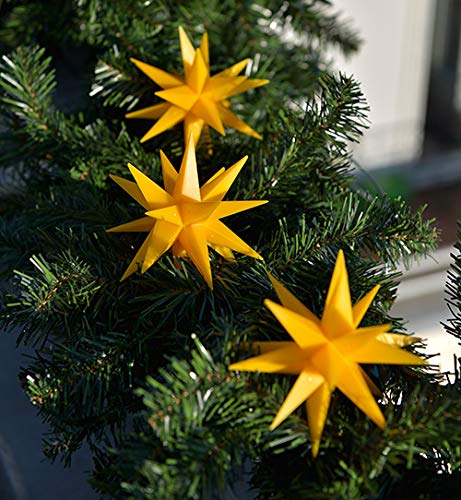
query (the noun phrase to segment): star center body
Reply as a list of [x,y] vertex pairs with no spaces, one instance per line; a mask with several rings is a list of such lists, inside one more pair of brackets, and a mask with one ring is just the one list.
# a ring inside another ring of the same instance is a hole
[[212,202],[195,202],[179,202],[174,205],[167,206],[163,209],[157,210],[147,214],[157,220],[162,220],[181,227],[204,224],[208,221],[219,204],[219,202],[216,203]]
[[303,347],[297,345],[300,351],[300,355],[303,361],[303,368],[311,370],[313,369],[322,375],[332,391],[336,385],[337,387],[338,378],[344,367],[347,356],[343,353],[340,345],[337,345],[336,339],[329,339],[325,334],[324,342],[318,344],[313,346]]

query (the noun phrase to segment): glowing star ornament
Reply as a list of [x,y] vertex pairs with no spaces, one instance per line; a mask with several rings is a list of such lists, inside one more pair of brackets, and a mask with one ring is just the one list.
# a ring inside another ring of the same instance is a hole
[[269,80],[257,79],[249,79],[245,76],[237,76],[247,66],[249,59],[243,60],[214,76],[210,76],[208,39],[207,32],[203,35],[200,48],[194,49],[184,30],[180,26],[179,34],[184,70],[184,76],[170,74],[158,68],[132,58],[131,61],[162,89],[155,94],[166,102],[126,114],[126,118],[158,119],[152,128],[142,137],[141,142],[149,140],[180,122],[184,122],[184,136],[187,141],[191,133],[196,146],[205,124],[210,126],[225,136],[224,125],[259,139],[262,137],[232,112],[228,98],[243,92],[266,84]]
[[164,184],[164,190],[133,166],[127,164],[136,182],[132,182],[116,176],[110,177],[144,208],[147,216],[108,230],[110,232],[149,232],[147,237],[122,277],[122,281],[136,271],[141,264],[141,272],[145,272],[166,252],[171,248],[174,255],[178,257],[189,257],[212,289],[212,276],[208,250],[208,245],[225,258],[232,261],[233,250],[261,260],[260,255],[256,252],[220,221],[220,219],[264,204],[266,200],[250,201],[222,201],[246,161],[248,157],[243,158],[228,169],[221,169],[200,188],[198,178],[194,142],[190,138],[178,173],[166,156],[160,152]]
[[359,328],[359,324],[380,287],[376,286],[352,307],[344,254],[340,250],[336,263],[326,300],[324,311],[321,320],[316,316],[273,277],[269,276],[282,305],[267,300],[264,302],[295,342],[254,342],[254,347],[262,354],[233,364],[229,368],[233,370],[252,371],[298,375],[297,379],[269,428],[274,429],[305,401],[314,458],[318,454],[319,446],[328,411],[332,392],[337,388],[365,413],[380,428],[386,427],[385,419],[372,394],[379,391],[358,363],[377,364],[398,364],[421,365],[427,363],[417,356],[398,348],[410,344],[418,339],[387,332],[391,325],[378,325]]

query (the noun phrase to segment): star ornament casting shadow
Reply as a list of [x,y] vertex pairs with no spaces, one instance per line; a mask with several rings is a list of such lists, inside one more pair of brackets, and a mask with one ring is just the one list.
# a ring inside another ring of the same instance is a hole
[[258,259],[262,259],[260,255],[228,228],[220,219],[265,204],[267,200],[237,201],[222,201],[230,187],[247,160],[247,156],[243,158],[226,170],[222,168],[200,188],[198,177],[194,143],[191,137],[188,142],[179,172],[177,172],[166,156],[161,152],[161,160],[164,184],[164,189],[158,185],[132,165],[128,164],[135,183],[111,174],[111,178],[146,210],[144,217],[110,229],[109,232],[149,232],[147,237],[122,277],[123,280],[138,270],[140,264],[142,274],[146,271],[166,252],[171,248],[174,256],[190,258],[209,286],[213,287],[210,261],[208,247],[212,248],[227,260],[234,260],[233,250]]
[[422,365],[426,363],[422,358],[398,348],[419,340],[405,335],[389,333],[390,324],[364,327],[358,327],[380,286],[375,287],[358,302],[352,306],[344,255],[341,250],[338,255],[327,296],[324,310],[321,320],[316,316],[273,277],[269,276],[282,305],[266,299],[265,304],[295,342],[257,342],[253,344],[260,355],[230,365],[230,370],[253,371],[299,375],[270,426],[272,431],[305,401],[313,456],[317,456],[332,394],[336,387],[367,415],[378,426],[383,429],[386,424],[384,417],[371,392],[379,392],[359,363]]
[[231,111],[229,98],[245,91],[267,84],[269,80],[259,79],[250,79],[245,76],[238,76],[247,66],[249,59],[243,60],[216,75],[210,76],[209,48],[207,32],[203,36],[200,48],[195,50],[184,30],[180,26],[179,33],[183,64],[184,76],[170,74],[160,69],[138,60],[131,58],[132,62],[152,80],[164,90],[154,93],[166,102],[138,110],[127,114],[126,118],[149,119],[158,120],[142,138],[141,142],[147,141],[179,123],[184,121],[184,136],[186,142],[191,134],[196,146],[205,124],[210,126],[221,134],[225,135],[224,125],[256,138],[261,139],[260,135]]

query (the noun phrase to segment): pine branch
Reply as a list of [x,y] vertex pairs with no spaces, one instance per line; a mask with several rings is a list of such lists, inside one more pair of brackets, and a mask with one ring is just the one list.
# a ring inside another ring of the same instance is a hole
[[437,231],[432,225],[432,221],[423,221],[422,210],[413,214],[403,199],[374,198],[370,201],[364,199],[360,193],[352,192],[340,199],[335,197],[325,203],[320,210],[306,214],[301,220],[300,228],[292,232],[283,228],[273,235],[272,241],[278,243],[264,249],[267,261],[274,266],[309,261],[312,257],[327,252],[334,256],[339,248],[349,248],[353,252],[364,254],[375,254],[383,261],[395,267],[401,260],[407,261],[411,255],[426,255],[435,249]]
[[341,49],[346,56],[356,52],[361,44],[361,40],[354,29],[350,27],[350,22],[344,19],[340,19],[338,15],[331,13],[331,6],[335,4],[329,0],[323,0],[319,1],[311,1],[306,4],[310,7],[309,15],[305,16],[306,2],[301,1],[291,2],[285,5],[288,15],[294,28],[300,35],[307,34],[308,37],[313,36],[317,37],[323,45],[331,44]]
[[[203,497],[208,498],[221,494],[231,481],[236,468],[244,465],[246,457],[257,456],[258,450],[272,447],[283,441],[287,447],[294,446],[305,440],[299,433],[288,430],[275,432],[270,437],[262,435],[261,428],[269,425],[270,417],[266,409],[275,403],[269,393],[258,393],[251,390],[250,382],[227,372],[222,364],[214,361],[208,351],[196,340],[197,350],[192,351],[190,361],[172,360],[167,370],[161,371],[161,381],[149,377],[145,388],[136,392],[143,397],[145,419],[148,425],[141,440],[135,437],[129,438],[126,450],[115,455],[111,465],[100,469],[95,475],[94,484],[100,492],[114,494],[107,489],[107,477],[117,478],[122,471],[122,477],[133,476],[130,481],[122,483],[116,494],[147,497],[154,491],[160,498],[175,498],[181,496],[189,498]],[[249,411],[252,416],[251,420],[246,417]]]
[[138,410],[139,404],[132,390],[134,360],[119,350],[120,338],[117,334],[107,333],[96,340],[82,339],[73,347],[67,347],[62,344],[48,344],[46,348],[42,348],[29,367],[21,372],[20,377],[25,391],[45,422],[49,423],[50,429],[44,441],[44,452],[49,459],[54,460],[58,457],[68,465],[71,461],[72,455],[86,441],[95,454],[117,443],[123,435],[128,415]]
[[56,85],[54,71],[51,67],[51,59],[44,56],[44,50],[36,47],[20,47],[9,56],[4,56],[4,61],[0,69],[0,89],[3,89],[3,105],[7,107],[9,122],[11,130],[6,131],[0,139],[5,147],[0,156],[0,161],[10,164],[16,161],[21,163],[30,158],[32,170],[39,164],[44,172],[49,174],[54,171],[58,175],[63,175],[69,171],[73,177],[101,186],[105,185],[108,179],[107,170],[120,173],[128,161],[136,159],[141,162],[151,163],[151,156],[145,153],[137,140],[130,137],[124,126],[111,127],[111,124],[99,119],[86,125],[81,116],[66,116],[53,106],[51,98]]
[[[274,431],[263,430],[269,423],[269,414],[277,408],[276,399],[282,396],[260,377],[229,374],[199,343],[199,352],[193,352],[189,363],[173,359],[167,370],[162,371],[161,380],[149,379],[145,389],[138,391],[144,402],[144,416],[148,425],[140,436],[130,435],[120,451],[108,458],[95,473],[93,484],[100,492],[114,495],[146,498],[154,492],[161,497],[185,496],[190,498],[222,495],[237,482],[235,475],[238,470],[246,482],[244,489],[248,495],[249,480],[259,492],[258,497],[286,498],[296,495],[306,498],[319,495],[350,498],[354,495],[372,497],[407,492],[406,486],[413,477],[412,490],[422,493],[439,490],[438,481],[430,487],[416,471],[423,469],[428,476],[442,475],[445,491],[454,493],[459,482],[460,455],[457,444],[461,437],[457,424],[459,386],[442,387],[429,384],[415,384],[407,391],[399,391],[393,404],[387,406],[386,416],[389,424],[385,432],[378,429],[341,396],[335,395],[332,404],[334,410],[325,431],[322,456],[315,461],[309,456],[303,419],[293,415],[289,423]],[[259,457],[253,471],[245,470],[246,458]],[[344,426],[344,434],[339,438],[340,421]]]
[[[99,288],[96,282],[89,272],[89,267],[68,254],[64,254],[59,265],[51,265],[40,256],[32,256],[31,263],[39,270],[33,277],[23,272],[17,272],[17,285],[21,291],[21,295],[14,297],[6,295],[2,309],[2,315],[5,326],[9,328],[22,328],[17,341],[28,343],[32,341],[34,345],[43,343],[51,332],[54,336],[64,325],[60,337],[66,339],[81,321],[81,315],[89,305],[91,298]],[[68,322],[72,318],[72,330]]]
[[8,108],[4,108],[12,111],[21,121],[34,123],[40,129],[47,129],[46,118],[42,113],[43,109],[48,108],[51,103],[51,95],[55,88],[54,71],[50,70],[51,57],[44,58],[44,50],[37,47],[24,48],[20,47],[11,57],[3,56],[0,77],[2,81],[2,87],[6,94],[2,99],[3,103],[8,104]]
[[64,0],[55,0],[51,2],[44,0],[5,0],[0,13],[0,51],[4,47],[6,51],[23,44],[36,43],[39,36],[44,41],[63,43],[71,37],[77,38],[78,28],[77,20],[73,16],[72,1]]
[[449,497],[455,495],[460,483],[459,427],[457,423],[460,402],[459,397],[459,382],[453,385],[444,387],[421,383],[405,394],[402,402],[389,406],[386,413],[389,427],[383,432],[375,428],[370,421],[358,417],[347,422],[341,436],[326,429],[324,453],[312,467],[298,459],[303,450],[293,450],[280,457],[260,461],[256,468],[252,483],[260,493],[258,498],[266,498],[268,494],[276,498],[297,497],[306,498],[314,497],[337,498],[388,498],[392,496],[403,497],[430,498],[442,491]]
[[301,209],[305,211],[316,206],[338,190],[343,191],[348,190],[353,178],[347,175],[350,171],[350,154],[347,148],[347,141],[357,141],[366,126],[366,114],[368,108],[358,85],[354,80],[343,75],[336,77],[324,75],[319,81],[319,88],[316,94],[307,101],[304,117],[299,117],[299,110],[291,111],[279,111],[276,116],[269,115],[264,141],[256,152],[256,164],[248,174],[244,171],[237,185],[243,187],[241,196],[252,198],[269,198],[279,217],[288,210]]
[[[446,288],[447,303],[451,316],[444,325],[446,332],[461,340],[461,242],[459,241],[454,244],[455,253],[451,254],[453,261],[448,272]],[[461,230],[461,221],[458,221],[458,225]],[[461,231],[458,235],[461,236]]]

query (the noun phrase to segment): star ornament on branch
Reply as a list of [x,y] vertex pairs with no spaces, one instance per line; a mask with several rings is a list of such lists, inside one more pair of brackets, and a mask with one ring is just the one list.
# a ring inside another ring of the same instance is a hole
[[294,341],[254,342],[254,347],[262,354],[230,365],[230,370],[253,371],[298,375],[297,379],[270,426],[272,431],[305,401],[313,456],[317,456],[332,394],[336,387],[367,415],[378,426],[384,430],[386,423],[384,417],[372,394],[380,392],[358,363],[375,364],[397,364],[422,365],[426,363],[422,358],[398,348],[410,344],[418,339],[388,332],[391,324],[361,327],[358,326],[380,287],[375,287],[358,302],[352,306],[344,255],[341,250],[338,255],[326,300],[324,311],[321,320],[316,316],[273,277],[269,276],[282,305],[266,299],[265,304],[287,331]]
[[147,237],[122,277],[122,281],[136,271],[140,264],[142,274],[146,271],[166,252],[171,248],[174,256],[190,258],[209,286],[213,287],[208,245],[228,260],[234,260],[233,251],[239,252],[258,259],[263,258],[225,225],[220,219],[265,204],[267,200],[243,201],[222,201],[230,187],[247,160],[246,156],[226,170],[222,168],[201,187],[199,185],[194,143],[191,137],[188,142],[179,172],[177,172],[164,153],[160,152],[164,184],[164,190],[132,165],[127,164],[135,180],[135,183],[111,174],[111,178],[146,210],[145,217],[129,222],[108,230],[110,232],[149,232]]
[[259,139],[262,137],[232,112],[228,98],[251,89],[267,84],[269,80],[259,79],[250,79],[245,76],[238,76],[246,67],[250,59],[243,60],[214,76],[210,76],[209,48],[207,32],[203,35],[200,48],[194,49],[183,28],[179,27],[179,34],[183,64],[184,76],[174,75],[148,64],[132,58],[132,62],[152,80],[164,90],[154,93],[166,102],[138,110],[127,114],[126,118],[152,119],[157,120],[153,127],[142,137],[141,142],[145,142],[179,123],[184,121],[184,136],[187,141],[191,133],[196,146],[204,125],[209,125],[221,134],[225,135],[224,125]]

